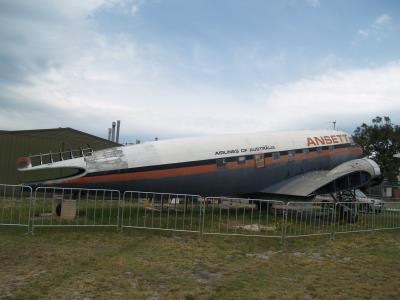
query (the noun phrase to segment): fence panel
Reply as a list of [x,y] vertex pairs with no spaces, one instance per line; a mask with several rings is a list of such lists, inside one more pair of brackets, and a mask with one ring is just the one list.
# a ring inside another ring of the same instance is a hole
[[335,206],[337,221],[335,224],[335,233],[347,233],[356,232],[371,231],[375,229],[376,223],[376,215],[375,206],[370,203],[356,202],[337,202]]
[[335,204],[331,202],[288,202],[286,209],[286,217],[285,224],[286,224],[284,236],[288,238],[308,236],[325,235],[331,235],[334,231],[334,224],[336,220],[335,209]]
[[201,232],[201,216],[203,205],[203,198],[197,195],[149,192],[131,191],[127,191],[123,193],[121,224],[122,228],[137,228],[176,231],[197,232]]
[[33,204],[31,220],[32,227],[67,226],[85,226],[118,227],[120,214],[120,192],[116,190],[94,189],[67,188],[49,187],[40,187],[36,189]]
[[30,214],[32,194],[32,188],[28,186],[18,185],[12,185],[0,184],[0,225],[20,226],[24,226],[29,227],[30,221]]
[[223,197],[209,197],[205,199],[198,195],[131,191],[124,192],[122,199],[118,190],[41,187],[36,189],[33,197],[30,186],[0,184],[0,225],[25,226],[29,228],[49,226],[100,226],[193,232],[208,235],[225,235],[254,236],[276,238],[289,238],[322,235],[328,235],[379,230],[400,229],[400,201],[383,202],[379,201],[363,202],[290,202],[286,204],[282,201]]
[[253,236],[282,238],[284,226],[284,216],[285,206],[282,201],[255,199],[220,197],[209,197],[205,199],[205,207],[203,217],[203,234],[210,235],[230,235]]
[[376,230],[399,229],[400,227],[400,202],[384,202],[382,206],[378,207],[375,208],[375,224],[374,229]]

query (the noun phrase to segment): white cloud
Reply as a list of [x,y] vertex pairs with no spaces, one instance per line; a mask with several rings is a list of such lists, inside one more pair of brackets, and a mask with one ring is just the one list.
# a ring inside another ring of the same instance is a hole
[[[124,132],[130,136],[156,135],[160,137],[172,136],[276,130],[307,128],[329,128],[329,121],[338,120],[338,127],[355,126],[368,121],[376,115],[391,115],[395,120],[400,118],[400,62],[376,68],[330,72],[314,78],[305,79],[279,86],[269,87],[268,91],[256,90],[245,90],[241,95],[226,89],[197,85],[184,86],[177,82],[173,85],[163,80],[164,75],[156,72],[147,72],[142,63],[135,61],[134,51],[116,47],[112,48],[107,47],[94,58],[83,58],[72,65],[66,66],[59,70],[50,70],[35,79],[32,84],[14,87],[14,94],[32,96],[32,101],[44,109],[35,111],[28,119],[37,119],[37,126],[69,126],[106,134],[106,129],[112,119],[122,119]],[[27,116],[27,112],[8,121],[18,128]],[[46,118],[45,107],[51,108]],[[122,63],[132,60],[128,65]]]
[[131,13],[133,16],[137,14],[139,10],[139,5],[137,4],[133,4],[131,8]]
[[397,83],[400,79],[400,61],[382,67],[340,71],[333,71],[315,78],[301,80],[293,83],[275,88],[269,96],[269,100],[266,110],[273,111],[274,115],[285,116],[285,122],[289,122],[292,127],[296,124],[307,124],[314,126],[337,119],[340,126],[356,125],[363,121],[367,122],[375,115],[394,115],[398,120],[400,112],[400,87]]
[[318,7],[319,5],[320,7],[320,1],[318,0],[306,0],[306,3],[310,6],[314,8]]
[[372,27],[378,28],[389,24],[391,21],[391,17],[389,15],[385,14],[384,14],[382,15],[381,15],[376,19],[372,25]]
[[107,9],[113,9],[113,10],[126,15],[130,15],[134,16],[139,13],[140,4],[141,6],[143,0],[104,0],[104,2],[102,6],[102,8]]
[[357,37],[353,43],[357,43],[361,41],[366,40],[370,38],[377,41],[381,41],[387,34],[387,32],[391,30],[391,28],[392,18],[387,14],[382,14],[375,19],[371,25],[366,28],[357,30]]
[[362,29],[358,30],[358,34],[361,39],[363,40],[367,39],[370,33],[369,30],[360,30]]

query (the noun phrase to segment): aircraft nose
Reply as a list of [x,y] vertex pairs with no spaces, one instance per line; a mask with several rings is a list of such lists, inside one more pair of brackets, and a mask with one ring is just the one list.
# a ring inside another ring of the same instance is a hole
[[18,169],[23,169],[28,168],[32,165],[30,157],[18,157],[16,161],[16,165]]

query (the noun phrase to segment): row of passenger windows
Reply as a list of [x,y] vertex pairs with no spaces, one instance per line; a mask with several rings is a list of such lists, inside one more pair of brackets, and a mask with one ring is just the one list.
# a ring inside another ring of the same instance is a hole
[[306,148],[302,149],[285,151],[277,152],[262,154],[257,154],[248,156],[232,157],[217,159],[217,166],[224,166],[228,162],[237,161],[238,164],[245,164],[246,159],[255,159],[257,165],[262,165],[263,167],[264,161],[264,157],[272,157],[273,160],[279,160],[282,155],[288,155],[288,157],[295,157],[296,154],[301,154],[301,153],[306,155],[312,152],[322,153],[323,150],[328,150],[332,153],[336,148],[332,145],[328,146],[311,148]]

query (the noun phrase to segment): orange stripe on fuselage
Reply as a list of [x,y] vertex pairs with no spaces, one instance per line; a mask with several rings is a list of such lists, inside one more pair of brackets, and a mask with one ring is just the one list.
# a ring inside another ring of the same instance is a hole
[[[64,181],[64,183],[78,184],[107,182],[112,181],[125,181],[143,179],[151,179],[182,176],[201,174],[213,172],[217,171],[218,167],[217,167],[215,163],[198,166],[182,167],[160,170],[132,172],[130,173],[114,174],[84,177]],[[349,147],[347,148],[339,148],[332,151],[328,149],[319,153],[315,151],[306,154],[302,153],[296,153],[294,157],[290,157],[287,155],[281,155],[279,159],[273,160],[272,157],[265,157],[265,165],[269,165],[291,161],[295,161],[319,157],[324,157],[351,153],[362,154],[361,148],[357,147]],[[224,169],[230,169],[228,170],[250,168],[256,166],[254,158],[250,160],[246,160],[244,163],[232,162],[226,162]]]
[[157,178],[169,177],[190,175],[206,173],[216,171],[217,167],[215,164],[211,164],[207,165],[198,166],[190,167],[184,167],[161,170],[146,171],[118,174],[103,175],[87,177],[83,177],[65,181],[65,183],[88,183],[114,181],[123,181],[140,179]]

